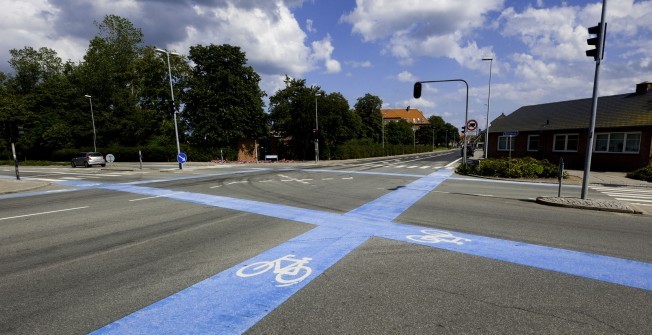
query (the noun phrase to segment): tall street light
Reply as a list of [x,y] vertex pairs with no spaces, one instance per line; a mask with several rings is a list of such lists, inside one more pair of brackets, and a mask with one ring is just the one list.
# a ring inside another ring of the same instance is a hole
[[93,139],[94,149],[95,153],[97,151],[96,146],[96,131],[94,121],[94,117],[92,103],[92,97],[89,95],[85,95],[85,97],[89,99],[91,113],[93,130]]
[[[170,54],[179,56],[179,54],[167,51],[167,50],[156,48],[155,51],[157,52],[166,54],[167,58],[168,71],[169,75],[169,80],[171,95],[171,101],[173,112],[176,139],[177,153],[179,156],[181,152],[180,149],[178,130],[177,121],[176,115],[178,113],[174,107],[174,95],[172,82],[172,78],[170,62]],[[179,163],[179,169],[182,170],[182,163]]]
[[318,163],[319,159],[319,137],[318,118],[318,98],[323,94],[319,93],[316,93],[315,96],[315,163]]
[[486,57],[481,59],[484,61],[490,61],[490,66],[489,87],[488,92],[487,113],[486,124],[485,133],[484,154],[484,156],[485,160],[488,156],[489,130],[489,118],[490,104],[491,82],[492,68],[492,64],[493,58],[491,57]]

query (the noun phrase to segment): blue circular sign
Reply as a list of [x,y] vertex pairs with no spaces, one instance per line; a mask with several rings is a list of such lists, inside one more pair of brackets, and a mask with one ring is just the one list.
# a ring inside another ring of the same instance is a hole
[[183,164],[184,163],[187,161],[187,157],[185,153],[179,153],[177,156],[177,160],[178,162]]

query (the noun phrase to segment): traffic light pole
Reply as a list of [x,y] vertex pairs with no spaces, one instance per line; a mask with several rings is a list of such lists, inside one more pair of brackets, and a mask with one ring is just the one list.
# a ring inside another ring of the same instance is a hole
[[585,164],[582,183],[581,196],[582,199],[587,199],[587,193],[589,180],[593,147],[595,126],[596,121],[598,97],[600,66],[604,49],[606,29],[605,17],[606,9],[606,0],[603,0],[603,4],[601,17],[601,21],[599,25],[600,28],[598,38],[600,42],[597,46],[595,61],[596,61],[595,70],[592,103],[592,110],[588,134],[586,149]]

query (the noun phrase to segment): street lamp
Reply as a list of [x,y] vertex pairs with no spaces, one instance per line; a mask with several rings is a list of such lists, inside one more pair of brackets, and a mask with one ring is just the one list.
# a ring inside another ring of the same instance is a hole
[[319,138],[318,117],[318,97],[322,95],[321,93],[316,93],[315,96],[315,163],[318,163],[319,159],[319,144],[318,140]]
[[487,112],[486,125],[485,132],[484,155],[484,159],[488,158],[488,154],[489,126],[489,120],[490,102],[491,84],[492,66],[493,58],[491,57],[486,57],[481,59],[483,60],[481,61],[490,61],[490,67],[489,86],[488,93]]
[[91,113],[93,130],[93,139],[94,149],[95,153],[97,151],[96,146],[96,131],[94,121],[94,117],[92,103],[92,97],[89,95],[85,95],[85,97],[89,99]]
[[[156,48],[155,51],[157,52],[166,54],[167,58],[168,71],[169,75],[169,80],[171,95],[171,102],[173,110],[173,114],[175,130],[177,150],[177,154],[180,155],[181,151],[180,150],[179,138],[178,131],[177,120],[176,116],[177,112],[174,107],[174,95],[172,82],[172,78],[170,62],[170,54],[179,56],[179,54],[167,51],[167,50]],[[179,162],[179,169],[182,170],[182,164],[183,163]]]

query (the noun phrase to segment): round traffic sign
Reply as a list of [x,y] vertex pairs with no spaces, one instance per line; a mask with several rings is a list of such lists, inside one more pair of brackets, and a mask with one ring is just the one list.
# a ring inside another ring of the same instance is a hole
[[106,161],[109,163],[113,163],[115,160],[115,156],[112,154],[107,154],[106,157]]
[[177,159],[178,162],[183,164],[184,163],[187,161],[187,158],[186,154],[182,152],[178,154]]
[[466,127],[467,130],[475,130],[477,128],[478,124],[476,120],[468,120]]

